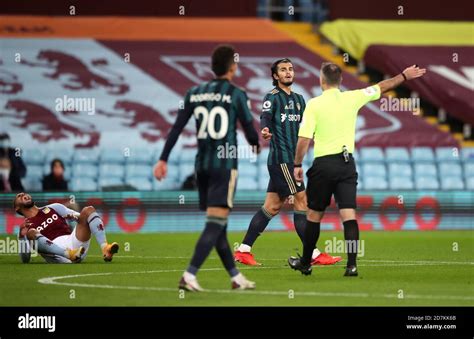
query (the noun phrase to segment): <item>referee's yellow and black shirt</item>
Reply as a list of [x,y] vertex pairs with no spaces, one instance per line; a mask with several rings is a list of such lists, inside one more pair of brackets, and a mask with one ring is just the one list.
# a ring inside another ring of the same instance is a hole
[[360,108],[369,102],[380,98],[381,94],[380,88],[377,84],[363,89],[342,92],[337,88],[332,88],[324,91],[320,96],[310,99],[307,103],[300,126],[298,136],[308,138],[314,138],[314,158],[328,155],[341,153],[343,145],[347,147],[349,152],[353,154],[355,143],[355,131],[357,115]]

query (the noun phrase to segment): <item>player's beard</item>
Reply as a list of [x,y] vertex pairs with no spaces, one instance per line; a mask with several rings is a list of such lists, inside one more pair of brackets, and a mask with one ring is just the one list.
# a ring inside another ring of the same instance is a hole
[[292,85],[293,83],[293,81],[289,81],[287,82],[282,82],[282,84],[288,87]]
[[24,204],[23,207],[27,209],[28,209],[34,206],[35,204],[33,200],[30,200],[30,201]]

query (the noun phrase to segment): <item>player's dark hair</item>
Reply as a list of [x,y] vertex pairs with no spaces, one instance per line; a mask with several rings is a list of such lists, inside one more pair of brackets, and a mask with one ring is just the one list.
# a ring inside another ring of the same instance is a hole
[[19,210],[18,212],[17,207],[16,200],[17,196],[15,196],[15,198],[13,200],[13,207],[16,213],[23,216],[23,215]]
[[277,74],[278,70],[278,65],[281,63],[292,63],[292,61],[288,58],[284,58],[276,61],[272,64],[271,69],[272,84],[273,86],[277,86],[278,84],[278,80],[277,80],[272,76],[275,74]]
[[326,84],[330,86],[339,86],[341,82],[342,78],[342,72],[341,68],[337,65],[333,63],[327,62],[323,62],[321,66],[321,72],[324,77],[325,81]]
[[234,59],[235,57],[235,50],[232,46],[228,45],[218,45],[214,50],[212,56],[212,70],[216,76],[221,76],[227,73],[230,69],[231,65],[235,63]]

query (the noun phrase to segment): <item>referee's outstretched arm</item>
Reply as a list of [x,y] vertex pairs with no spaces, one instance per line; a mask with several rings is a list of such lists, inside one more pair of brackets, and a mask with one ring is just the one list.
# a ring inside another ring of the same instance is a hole
[[426,72],[426,68],[419,68],[418,65],[414,65],[407,68],[402,72],[394,77],[382,81],[377,84],[380,88],[382,94],[383,93],[395,88],[405,81],[414,79],[423,76]]

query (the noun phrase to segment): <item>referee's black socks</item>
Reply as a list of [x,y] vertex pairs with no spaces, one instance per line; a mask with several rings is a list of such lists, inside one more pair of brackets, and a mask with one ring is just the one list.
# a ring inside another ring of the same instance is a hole
[[346,250],[348,255],[348,259],[347,266],[356,266],[356,261],[358,249],[359,235],[359,229],[357,220],[348,220],[343,222],[344,230],[344,234],[346,246]]
[[306,227],[304,231],[304,238],[303,245],[304,243],[303,251],[303,255],[301,261],[302,264],[307,265],[311,264],[312,254],[314,249],[319,238],[320,232],[320,222],[313,222],[309,220],[306,220]]

